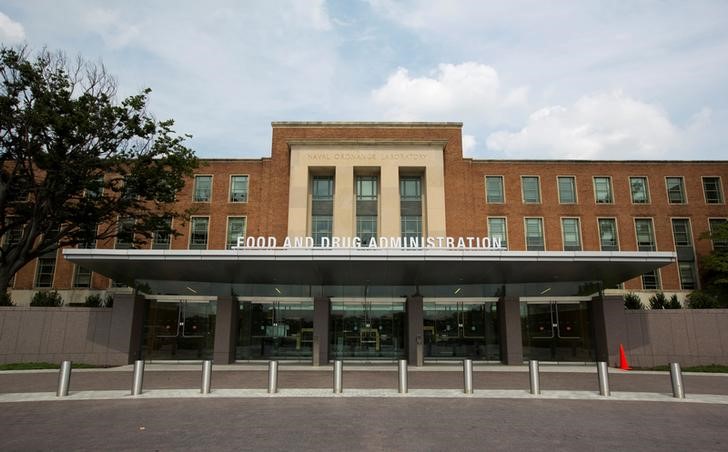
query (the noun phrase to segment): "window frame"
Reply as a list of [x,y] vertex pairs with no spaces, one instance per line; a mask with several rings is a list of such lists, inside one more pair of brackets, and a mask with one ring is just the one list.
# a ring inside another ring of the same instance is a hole
[[247,237],[247,225],[248,227],[247,219],[247,215],[228,215],[226,218],[225,243],[225,249],[228,250],[232,249],[232,246],[237,246],[237,238],[235,242],[231,247],[231,242],[229,242],[230,224],[230,219],[243,219],[244,223],[243,228],[243,238]]
[[[47,289],[55,287],[55,279],[57,274],[58,262],[58,255],[57,250],[53,252],[53,257],[45,256],[41,256],[36,259],[36,265],[33,283],[33,287],[37,289]],[[48,286],[42,285],[44,286],[38,285],[39,281],[41,266],[41,260],[47,260],[53,260],[53,269],[50,278],[50,283]]]
[[[230,174],[229,179],[228,203],[240,204],[244,204],[248,203],[249,199],[250,189],[250,178],[249,174]],[[237,177],[245,177],[246,179],[245,199],[241,201],[233,199],[233,189],[234,185],[232,179]]]
[[[359,174],[354,176],[354,195],[355,201],[379,201],[379,196],[380,188],[379,177],[376,175]],[[375,190],[373,196],[365,195],[360,195],[360,188],[362,181],[373,181]]]
[[[678,273],[678,277],[681,290],[697,290],[700,288],[699,279],[696,267],[695,261],[676,261]],[[683,273],[682,268],[680,268],[684,265],[689,266],[692,274],[693,286],[692,288],[685,288],[683,282]]]
[[[665,176],[665,183],[667,202],[668,205],[681,205],[688,204],[688,196],[685,182],[685,178],[682,176]],[[668,181],[670,179],[678,179],[681,181],[680,186],[681,186],[682,200],[681,202],[672,202],[670,199],[670,191]]]
[[508,229],[508,216],[487,216],[486,219],[487,235],[490,239],[492,237],[491,233],[491,229],[490,220],[493,219],[498,219],[503,220],[504,232],[505,240],[502,240],[502,245],[504,245],[506,250],[508,247],[508,242],[509,238]]
[[[210,216],[199,215],[201,216],[191,216],[190,219],[189,234],[188,245],[187,250],[205,250],[209,249],[210,241]],[[207,219],[206,233],[205,248],[192,247],[193,243],[194,235],[194,219]]]
[[[628,186],[629,186],[631,205],[651,205],[651,198],[649,180],[649,176],[628,176]],[[634,195],[632,188],[632,179],[644,179],[644,185],[646,198],[646,202],[635,202]]]
[[[708,220],[708,232],[712,234],[711,220],[715,221],[719,221],[728,223],[728,217],[709,217]],[[711,250],[714,251],[719,250],[720,252],[720,248],[724,248],[722,246],[718,249],[716,249],[715,245],[715,241],[711,239],[710,241],[711,243]],[[727,251],[728,249],[728,243],[726,243],[725,247]]]
[[[399,180],[399,197],[400,201],[422,201],[423,197],[423,191],[422,176],[414,176],[400,175]],[[406,181],[415,181],[415,179],[418,183],[418,193],[414,196],[407,196],[403,193],[403,189],[406,185]],[[405,183],[403,186],[403,181]]]
[[[311,190],[310,188],[311,198],[312,202],[323,201],[333,201],[335,197],[336,190],[336,186],[335,177],[332,175],[323,174],[319,175],[315,174],[311,176]],[[316,193],[316,180],[326,180],[330,182],[331,194],[324,197],[318,197]]]
[[[706,205],[721,205],[725,204],[725,199],[723,187],[722,180],[721,176],[701,176],[701,183],[703,190],[704,200]],[[717,179],[718,183],[718,188],[719,202],[709,202],[708,200],[707,193],[705,187],[705,179]]]
[[[540,180],[540,176],[536,175],[520,175],[521,183],[522,204],[542,204],[542,197]],[[538,197],[537,201],[526,201],[526,193],[524,181],[527,178],[531,178],[536,179],[537,187],[537,193]]]
[[[86,267],[82,266],[83,265],[75,264],[74,268],[72,280],[72,288],[76,289],[77,288],[91,288],[93,284],[93,274],[94,272]],[[88,271],[88,285],[79,285],[78,283],[79,269],[84,269]]]
[[[618,251],[621,249],[621,246],[619,238],[619,223],[616,217],[597,217],[596,220],[597,231],[597,235],[599,240],[599,250],[603,252],[607,252]],[[615,238],[616,250],[604,250],[602,244],[602,240],[600,224],[600,220],[609,220],[613,221],[614,225]]]
[[[157,237],[158,230],[155,230],[152,235],[150,242],[150,249],[164,250],[168,250],[172,249],[172,243],[174,236],[170,231],[168,241],[168,247],[164,248],[154,246],[158,243],[156,239]],[[169,221],[170,229],[173,229],[174,218],[170,216],[168,217]]]
[[[615,204],[615,198],[614,194],[613,181],[611,176],[592,176],[593,182],[593,188],[595,204],[600,205],[600,204],[605,205],[611,205]],[[597,179],[606,179],[608,183],[609,193],[609,202],[603,202],[599,201],[597,187]]]
[[[575,175],[557,175],[556,178],[557,195],[559,204],[570,205],[578,204],[579,200],[578,198],[577,179]],[[573,188],[574,201],[570,202],[563,202],[561,198],[561,192],[560,187],[561,189],[560,180],[560,179],[567,179],[565,178],[572,179],[573,183],[572,190]]]
[[[211,203],[213,199],[214,175],[210,174],[195,174],[193,178],[192,201],[194,203]],[[210,177],[209,199],[202,201],[196,199],[197,191],[197,180],[202,177]]]
[[658,291],[662,290],[663,285],[662,281],[661,270],[659,268],[652,271],[655,275],[656,281],[656,287],[654,288],[646,288],[644,282],[644,276],[645,274],[640,275],[640,282],[643,290],[654,290]]
[[321,218],[328,218],[330,222],[331,227],[328,233],[328,237],[330,240],[333,236],[334,216],[332,215],[310,215],[310,234],[314,241],[314,247],[321,247],[320,241],[317,240],[318,234],[314,232],[314,219]]
[[[485,193],[485,200],[486,204],[506,204],[505,179],[503,175],[484,175]],[[500,179],[501,199],[500,201],[490,201],[488,195],[489,197],[488,190],[488,178]]]
[[[583,243],[581,225],[580,217],[570,216],[564,216],[560,218],[561,231],[562,245],[562,251],[583,251]],[[578,242],[579,249],[575,250],[566,250],[566,241],[564,224],[564,220],[576,220],[576,230]]]
[[[134,249],[135,245],[134,241],[135,239],[135,235],[133,231],[133,226],[137,221],[132,217],[117,217],[117,232],[114,238],[114,249]],[[131,240],[128,247],[119,248],[119,239],[122,223],[122,222],[131,221],[132,227]]]
[[[673,242],[673,248],[676,249],[680,246],[681,247],[690,247],[695,249],[694,237],[692,225],[691,218],[687,217],[670,217],[669,220],[670,224],[670,228]],[[683,220],[687,222],[687,233],[689,237],[689,244],[685,245],[679,245],[676,242],[674,224],[674,220]]]
[[[525,251],[530,251],[535,251],[533,252],[546,251],[547,250],[547,246],[545,230],[545,224],[544,217],[540,216],[529,216],[529,217],[523,217]],[[528,250],[528,220],[533,219],[540,220],[541,230],[541,237],[543,244],[543,250]]]
[[650,217],[634,217],[633,220],[635,235],[636,245],[637,251],[644,251],[640,250],[640,246],[639,235],[637,228],[637,222],[644,220],[649,220],[651,225],[651,233],[653,245],[654,249],[650,250],[644,250],[647,251],[658,251],[658,247],[656,234],[654,218]]

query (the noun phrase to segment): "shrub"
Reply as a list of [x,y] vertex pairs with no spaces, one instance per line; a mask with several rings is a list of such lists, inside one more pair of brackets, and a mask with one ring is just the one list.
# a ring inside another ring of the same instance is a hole
[[717,299],[711,295],[701,291],[695,291],[687,295],[688,300],[687,304],[689,308],[694,309],[705,309],[716,308],[720,307]]
[[673,294],[670,298],[665,307],[665,309],[681,309],[682,307],[681,303],[680,303],[676,294]]
[[103,297],[99,294],[92,294],[87,297],[85,301],[84,306],[89,307],[113,307],[113,297],[109,294]]
[[104,306],[109,308],[113,307],[114,298],[113,297],[111,294],[107,294],[104,299]]
[[45,307],[59,307],[64,304],[63,299],[57,291],[40,291],[35,293],[31,301],[30,306]]
[[643,309],[643,306],[639,297],[639,296],[633,293],[628,294],[624,295],[624,301],[625,309],[632,310],[639,310]]
[[663,292],[658,292],[649,298],[650,309],[665,309],[668,302],[666,297]]
[[9,294],[7,293],[2,293],[4,294],[0,294],[0,306],[14,306],[14,304]]

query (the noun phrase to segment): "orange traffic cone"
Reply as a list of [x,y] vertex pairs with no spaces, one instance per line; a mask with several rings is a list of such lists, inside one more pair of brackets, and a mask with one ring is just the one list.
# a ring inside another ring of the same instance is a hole
[[619,366],[621,370],[630,370],[631,368],[629,367],[623,345],[621,343],[620,346],[620,366]]

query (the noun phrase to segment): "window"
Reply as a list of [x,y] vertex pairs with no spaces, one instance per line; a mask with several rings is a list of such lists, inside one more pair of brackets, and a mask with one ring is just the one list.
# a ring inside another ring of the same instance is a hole
[[558,177],[558,187],[559,203],[565,204],[569,204],[576,203],[576,196],[575,177]]
[[78,244],[77,243],[77,248],[86,249],[92,249],[96,247],[97,223],[92,225],[82,225],[80,228],[80,240]]
[[613,198],[611,184],[611,179],[608,177],[594,177],[594,181],[595,199],[596,203],[609,204],[613,203]]
[[163,225],[158,229],[154,232],[152,240],[152,249],[170,249],[171,243],[171,229],[172,219],[168,217],[163,219]]
[[694,264],[691,262],[679,262],[678,267],[679,272],[681,289],[686,290],[692,290],[696,289]]
[[528,251],[543,251],[545,247],[543,231],[543,220],[540,218],[525,218],[526,236],[526,247]]
[[485,180],[486,182],[486,199],[487,203],[504,203],[504,199],[503,176],[486,176]]
[[237,246],[239,237],[245,238],[246,233],[246,217],[228,217],[227,231],[226,248],[230,249],[233,247]]
[[356,196],[358,201],[368,201],[377,200],[377,195],[378,191],[377,184],[377,176],[358,176],[356,180]]
[[498,218],[492,217],[488,219],[488,236],[492,239],[499,238],[501,241],[501,246],[507,249],[507,231],[506,218]]
[[51,257],[39,257],[37,263],[37,269],[35,282],[35,286],[39,288],[48,288],[52,287],[53,283],[56,260],[55,254]]
[[684,182],[682,177],[667,177],[666,181],[668,200],[670,204],[682,204],[686,203],[686,199],[684,186]]
[[85,267],[76,264],[74,273],[73,286],[75,288],[87,288],[91,287],[92,272]]
[[195,176],[194,183],[194,187],[193,202],[210,202],[211,198],[212,180],[212,176]]
[[676,247],[692,247],[692,241],[691,237],[689,219],[672,219],[672,224],[674,243]]
[[422,235],[422,217],[417,215],[411,215],[407,216],[401,216],[401,236],[408,244],[410,238],[415,238],[419,239]]
[[580,233],[579,218],[563,218],[562,220],[563,245],[565,251],[580,251],[581,249]]
[[521,178],[522,182],[523,202],[526,203],[540,203],[540,197],[539,178],[536,176],[524,176]]
[[191,220],[191,232],[190,236],[189,249],[193,249],[202,250],[207,249],[208,241],[208,231],[209,217],[193,217]]
[[637,242],[639,251],[655,251],[656,249],[652,219],[636,219],[635,222]]
[[377,216],[367,215],[362,215],[356,217],[356,235],[361,241],[364,246],[368,245],[372,238],[377,239]]
[[132,218],[125,218],[119,219],[118,226],[117,224],[118,230],[116,240],[115,249],[129,249],[133,248],[134,244],[134,232],[133,234],[135,220]]
[[[709,219],[709,227],[711,234],[715,233],[721,225],[724,225],[728,223],[728,219]],[[712,239],[713,249],[719,251],[728,251],[728,240],[722,240]]]
[[705,199],[706,203],[711,204],[723,204],[723,196],[722,192],[721,181],[719,177],[702,177]]
[[248,176],[244,175],[240,175],[236,176],[231,176],[230,187],[230,197],[229,201],[236,203],[244,203],[248,201]]
[[318,201],[326,201],[333,200],[334,188],[334,182],[333,177],[329,176],[314,176],[312,183],[312,194],[313,200]]
[[649,195],[647,181],[647,177],[629,177],[631,193],[632,204],[649,204]]
[[619,251],[617,232],[616,220],[612,218],[600,218],[598,221],[599,232],[600,236],[600,246],[602,251]]
[[312,237],[314,241],[314,246],[318,247],[322,246],[322,238],[327,237],[330,241],[332,234],[332,216],[328,215],[312,215]]
[[89,183],[84,192],[85,196],[92,198],[99,198],[103,196],[104,188],[104,177],[98,177]]
[[660,289],[660,281],[659,274],[657,270],[653,270],[653,271],[646,273],[642,275],[642,281],[643,289],[649,290],[653,290]]
[[421,200],[421,179],[418,177],[401,177],[400,180],[400,192],[401,200],[408,201],[414,201]]
[[[4,241],[6,246],[10,247],[16,245],[21,242],[23,231],[23,225],[15,225],[10,227],[7,231],[4,236]],[[12,222],[12,216],[7,222]]]

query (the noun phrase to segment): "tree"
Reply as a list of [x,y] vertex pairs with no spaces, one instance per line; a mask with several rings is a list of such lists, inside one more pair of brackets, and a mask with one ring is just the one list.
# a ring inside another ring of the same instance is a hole
[[701,257],[703,292],[715,298],[720,306],[728,306],[728,222],[720,223],[710,231],[702,234],[700,239],[709,239],[713,241],[713,250],[710,255]]
[[176,234],[171,228],[169,219],[188,215],[174,209],[175,196],[198,163],[193,151],[183,144],[188,135],[179,136],[174,133],[172,120],[158,121],[147,111],[149,88],[120,101],[115,101],[116,83],[103,66],[92,64],[79,58],[71,62],[62,54],[41,50],[33,58],[27,48],[9,48],[2,46],[0,52],[0,243],[0,294],[5,294],[12,276],[27,263],[62,247],[93,243],[118,236],[119,220],[132,218],[134,223],[125,222],[124,232],[137,243],[147,240],[155,233]]
[[632,310],[639,310],[644,309],[639,296],[633,293],[629,293],[624,295],[624,301],[625,309]]
[[665,309],[668,302],[666,297],[663,292],[658,292],[649,298],[650,309],[656,310],[657,309]]

